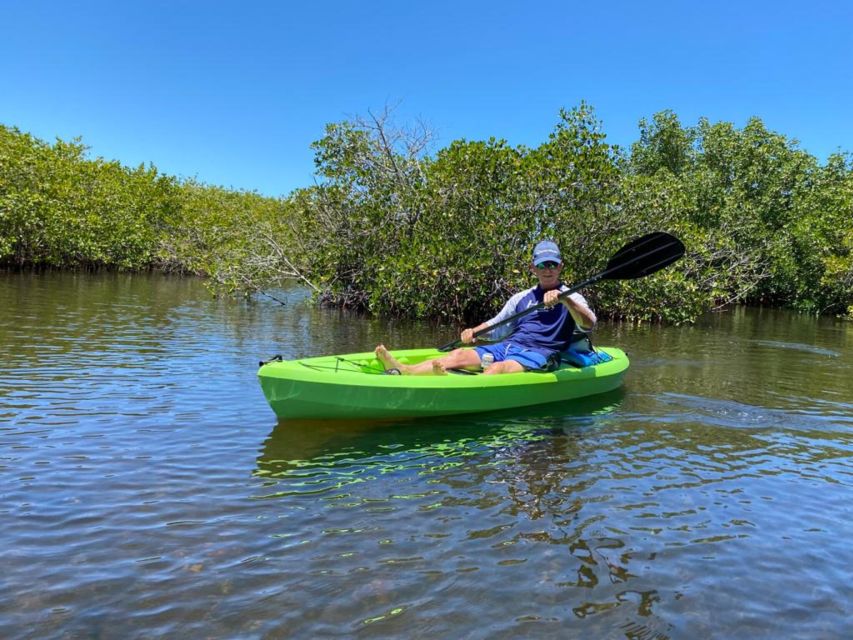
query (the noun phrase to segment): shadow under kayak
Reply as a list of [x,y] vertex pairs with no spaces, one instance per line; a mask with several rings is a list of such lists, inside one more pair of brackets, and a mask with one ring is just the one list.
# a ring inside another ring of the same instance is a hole
[[[530,372],[490,375],[451,372],[443,376],[386,375],[373,352],[315,357],[288,361],[274,361],[261,365],[258,374],[263,393],[278,418],[319,419],[411,418],[493,411],[563,401],[607,392],[619,387],[630,362],[623,351],[612,347],[598,347],[614,358],[610,361],[580,368],[565,363],[554,372]],[[434,349],[394,350],[395,357],[404,365],[446,355]]]

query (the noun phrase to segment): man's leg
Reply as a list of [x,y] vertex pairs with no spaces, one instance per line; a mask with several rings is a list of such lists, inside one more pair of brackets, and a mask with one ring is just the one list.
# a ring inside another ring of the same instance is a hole
[[442,357],[428,360],[414,365],[405,365],[396,360],[384,345],[377,345],[375,352],[377,357],[386,370],[397,369],[404,375],[441,375],[448,369],[472,367],[480,367],[480,356],[472,349],[457,349]]
[[483,374],[487,375],[522,372],[525,371],[525,367],[520,363],[514,360],[505,360],[501,362],[492,364]]

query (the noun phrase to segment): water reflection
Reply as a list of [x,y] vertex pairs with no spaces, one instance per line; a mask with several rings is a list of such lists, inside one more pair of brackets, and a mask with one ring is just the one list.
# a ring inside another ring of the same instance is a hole
[[281,420],[266,440],[255,474],[262,477],[289,477],[290,472],[315,467],[328,467],[335,470],[341,461],[352,462],[375,459],[387,461],[391,466],[399,464],[398,452],[405,452],[407,456],[427,454],[448,459],[469,454],[484,447],[495,449],[537,440],[566,430],[592,426],[601,423],[603,417],[617,410],[625,392],[619,389],[608,393],[569,402],[463,417],[451,417],[390,422],[362,421],[303,421]]

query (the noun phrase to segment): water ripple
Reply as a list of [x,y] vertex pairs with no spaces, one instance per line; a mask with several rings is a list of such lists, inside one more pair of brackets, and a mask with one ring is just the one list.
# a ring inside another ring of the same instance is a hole
[[624,390],[586,401],[500,414],[387,424],[277,424],[258,389],[254,365],[270,351],[291,355],[353,351],[386,339],[403,346],[445,342],[442,327],[383,323],[299,305],[306,293],[295,291],[284,308],[212,300],[196,280],[136,276],[47,274],[0,280],[0,511],[2,515],[0,635],[4,638],[174,637],[526,637],[844,637],[849,630],[853,425],[848,328],[806,317],[756,311],[687,328],[603,327],[599,342],[626,345],[634,361]]

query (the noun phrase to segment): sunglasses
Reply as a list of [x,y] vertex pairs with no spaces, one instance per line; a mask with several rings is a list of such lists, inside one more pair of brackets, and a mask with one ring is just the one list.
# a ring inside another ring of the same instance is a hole
[[547,262],[539,263],[535,265],[537,269],[553,269],[558,267],[560,264],[552,261]]

